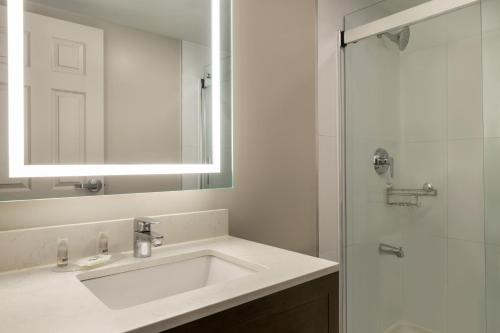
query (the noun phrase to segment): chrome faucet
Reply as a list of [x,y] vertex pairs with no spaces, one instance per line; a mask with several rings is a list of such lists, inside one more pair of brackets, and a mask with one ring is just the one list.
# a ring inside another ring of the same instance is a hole
[[155,224],[159,224],[159,222],[151,218],[145,217],[139,218],[134,218],[134,235],[133,239],[134,251],[134,257],[139,258],[144,258],[151,257],[151,250],[152,246],[157,247],[162,245],[164,236],[158,234],[151,231],[151,225]]

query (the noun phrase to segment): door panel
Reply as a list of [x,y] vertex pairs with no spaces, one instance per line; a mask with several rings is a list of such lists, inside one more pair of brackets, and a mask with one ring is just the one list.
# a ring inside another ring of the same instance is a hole
[[[25,13],[25,38],[26,130],[26,164],[104,164],[104,114],[103,59],[103,30],[30,13]],[[98,194],[75,188],[75,184],[86,182],[85,177],[79,177],[52,179],[9,179],[7,174],[0,174],[0,201],[2,197],[2,191],[8,191],[8,198],[12,199],[13,195],[19,198],[74,196],[104,194],[102,189]],[[1,129],[3,134],[0,138],[0,151],[2,163],[8,166],[7,125],[7,74],[6,11],[5,7],[0,7],[0,104]]]

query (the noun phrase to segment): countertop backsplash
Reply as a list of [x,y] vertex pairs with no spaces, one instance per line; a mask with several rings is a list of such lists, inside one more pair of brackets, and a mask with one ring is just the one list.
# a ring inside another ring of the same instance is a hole
[[[0,253],[5,254],[0,257],[0,272],[23,269],[37,266],[55,264],[58,239],[68,239],[69,245],[69,261],[74,261],[80,258],[97,254],[99,233],[105,233],[108,237],[108,247],[110,253],[118,253],[132,250],[133,224],[133,218],[120,220],[100,221],[79,224],[15,230],[0,232]],[[208,238],[224,236],[228,234],[228,211],[223,209],[199,212],[151,216],[161,222],[153,227],[154,231],[165,236],[164,245],[168,245],[178,243]]]

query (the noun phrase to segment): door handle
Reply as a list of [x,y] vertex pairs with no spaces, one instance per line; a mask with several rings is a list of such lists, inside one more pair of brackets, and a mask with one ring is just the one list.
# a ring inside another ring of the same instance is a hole
[[84,189],[89,191],[90,192],[96,193],[101,191],[103,187],[103,184],[101,180],[97,179],[90,179],[87,183],[83,183],[75,184],[75,188],[80,189]]

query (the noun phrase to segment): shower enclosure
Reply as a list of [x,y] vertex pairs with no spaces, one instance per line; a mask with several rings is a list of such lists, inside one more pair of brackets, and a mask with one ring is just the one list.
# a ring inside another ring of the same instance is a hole
[[465,0],[403,1],[384,1],[345,17],[345,30],[342,34],[343,104],[342,122],[343,198],[343,329],[348,333],[500,333],[500,0],[469,1]]

